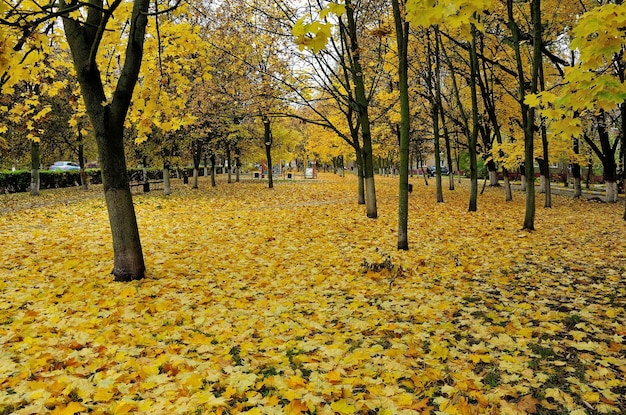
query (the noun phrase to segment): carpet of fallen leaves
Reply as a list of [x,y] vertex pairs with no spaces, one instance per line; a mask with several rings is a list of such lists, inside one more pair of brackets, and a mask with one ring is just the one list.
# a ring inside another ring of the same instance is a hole
[[134,197],[148,272],[145,280],[125,284],[113,282],[110,234],[101,190],[82,191],[78,189],[46,191],[39,197],[0,194],[0,414],[343,414],[626,414],[626,229],[621,219],[623,206],[592,203],[555,195],[553,209],[544,209],[539,195],[535,233],[522,232],[523,195],[516,192],[514,202],[504,203],[503,189],[488,189],[479,199],[479,212],[467,213],[468,188],[444,192],[446,203],[436,204],[433,183],[427,187],[418,179],[410,199],[410,251],[397,251],[397,181],[391,178],[377,178],[379,219],[366,219],[364,207],[357,204],[355,178],[322,175],[320,181],[278,182],[271,191],[261,182],[219,183],[215,189],[202,182],[199,191],[177,184],[169,198],[155,192]]

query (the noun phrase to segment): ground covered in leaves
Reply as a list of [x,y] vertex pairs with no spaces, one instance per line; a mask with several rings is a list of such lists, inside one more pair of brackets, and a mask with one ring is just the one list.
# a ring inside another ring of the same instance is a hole
[[220,183],[213,189],[204,181],[198,191],[178,184],[169,198],[154,192],[134,197],[148,272],[144,281],[113,283],[110,234],[101,190],[54,190],[34,199],[27,195],[0,195],[0,414],[124,414],[129,413],[168,414],[626,414],[626,229],[621,218],[623,206],[598,204],[556,196],[553,209],[543,209],[539,200],[535,233],[522,232],[523,194],[516,193],[514,202],[505,203],[502,189],[488,189],[479,199],[479,212],[467,213],[467,187],[445,192],[445,204],[436,204],[433,186],[416,179],[410,203],[410,251],[397,252],[397,181],[390,178],[377,178],[379,218],[371,221],[356,201],[356,180],[323,174],[320,181],[279,182],[269,191],[262,182]]

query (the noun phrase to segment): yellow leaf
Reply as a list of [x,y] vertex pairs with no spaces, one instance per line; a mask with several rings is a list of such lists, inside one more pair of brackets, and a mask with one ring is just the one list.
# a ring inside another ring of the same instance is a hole
[[587,391],[589,392],[584,392],[582,395],[583,400],[589,403],[595,403],[599,401],[600,399],[600,395],[598,392],[592,391]]
[[531,107],[535,107],[539,106],[540,102],[538,95],[534,94],[527,94],[524,101],[525,104]]
[[341,415],[349,414],[353,414],[356,413],[356,408],[352,405],[351,405],[344,399],[331,403],[331,409]]
[[431,344],[430,349],[429,356],[433,357],[435,359],[439,359],[444,360],[448,357],[449,351],[445,346],[444,344],[436,342],[438,343],[435,343]]

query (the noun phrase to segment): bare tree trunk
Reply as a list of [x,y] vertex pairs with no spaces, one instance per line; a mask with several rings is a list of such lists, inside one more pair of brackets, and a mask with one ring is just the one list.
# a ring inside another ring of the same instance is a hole
[[477,144],[479,120],[476,83],[478,64],[476,45],[477,30],[474,24],[471,24],[472,39],[470,46],[470,64],[471,68],[470,85],[472,108],[472,130],[468,138],[468,144],[470,159],[470,198],[468,211],[472,212],[477,211],[478,185],[477,150]]
[[226,143],[226,151],[228,168],[227,173],[227,183],[232,183],[232,169],[231,150],[230,143]]
[[38,196],[40,191],[40,149],[39,142],[31,141],[31,175],[30,196]]
[[503,174],[503,178],[505,190],[505,200],[508,201],[512,201],[513,199],[511,186],[509,177],[509,173],[507,169],[503,167],[502,170]]
[[216,176],[215,178],[216,172],[216,161],[214,153],[213,155],[212,153],[210,157],[211,163],[211,183],[212,187],[216,187]]
[[273,189],[273,170],[271,154],[272,139],[271,126],[269,117],[263,115],[264,131],[264,143],[266,152],[266,156],[268,165],[267,164],[268,180],[268,188]]

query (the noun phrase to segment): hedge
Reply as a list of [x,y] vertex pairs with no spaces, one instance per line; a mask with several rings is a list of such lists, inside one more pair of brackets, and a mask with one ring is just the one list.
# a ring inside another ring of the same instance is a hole
[[[60,171],[40,170],[40,189],[48,189],[77,186],[80,186],[80,171]],[[25,192],[30,191],[31,172],[27,170],[18,170],[14,171],[0,171],[0,194],[8,193]],[[102,182],[100,169],[85,169],[88,183],[93,184],[101,184]],[[143,169],[128,169],[129,181],[143,181]],[[158,169],[147,169],[148,180],[162,180],[162,170]]]

